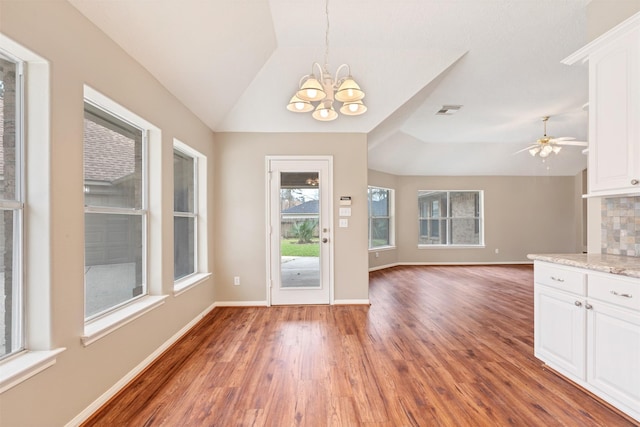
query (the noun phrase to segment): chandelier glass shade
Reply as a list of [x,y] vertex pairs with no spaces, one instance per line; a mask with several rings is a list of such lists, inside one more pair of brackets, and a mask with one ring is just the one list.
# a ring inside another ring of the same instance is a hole
[[[342,64],[337,70],[334,77],[329,73],[327,64],[329,48],[329,23],[328,4],[327,0],[325,6],[326,21],[325,44],[325,64],[323,68],[317,61],[312,64],[312,73],[301,78],[296,92],[291,98],[287,106],[288,111],[301,113],[313,111],[312,117],[320,121],[334,121],[338,116],[337,110],[338,106],[341,114],[353,116],[364,114],[368,110],[362,100],[366,95],[351,75],[350,68],[347,64]],[[343,103],[339,107],[337,103]]]
[[[318,121],[331,121],[337,118],[339,113],[335,110],[337,102],[343,104],[338,108],[341,114],[353,116],[365,113],[368,109],[362,100],[365,94],[350,74],[350,70],[348,64],[342,64],[337,70],[335,79],[327,70],[327,65],[323,68],[317,63],[313,63],[312,74],[303,76],[300,82],[298,91],[290,99],[287,109],[293,112],[308,112],[313,110],[312,116]],[[343,78],[336,78],[344,69],[347,73]],[[315,77],[317,72],[319,77]]]

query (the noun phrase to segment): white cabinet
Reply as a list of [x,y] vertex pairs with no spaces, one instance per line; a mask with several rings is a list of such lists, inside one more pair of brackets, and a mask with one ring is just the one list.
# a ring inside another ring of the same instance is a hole
[[588,319],[587,328],[589,335],[587,358],[588,363],[587,378],[588,383],[619,404],[636,411],[636,418],[640,412],[640,314],[618,309],[614,306],[594,300],[588,303],[593,307],[588,310]]
[[640,285],[637,280],[600,273],[589,273],[588,278],[587,313],[587,332],[588,336],[587,359],[587,382],[629,411],[635,411],[635,418],[640,417]]
[[608,194],[640,192],[640,69],[639,65],[640,55],[640,28],[637,28],[589,55],[589,99],[590,103],[589,140],[589,193],[594,194]]
[[534,275],[534,351],[536,356],[555,369],[574,379],[586,380],[586,312],[583,307],[586,296],[586,275],[578,270],[542,263],[536,261]]
[[544,361],[556,369],[561,370],[573,378],[586,379],[585,361],[586,337],[586,313],[582,306],[585,298],[558,291],[540,284],[535,284],[535,312],[534,317],[535,329],[535,356]]
[[622,411],[640,421],[640,280],[617,275],[535,261],[534,280],[534,355],[556,371],[597,395]]
[[640,193],[640,13],[606,33],[563,61],[566,65],[588,60],[589,64],[589,133],[588,194],[594,196],[603,196]]

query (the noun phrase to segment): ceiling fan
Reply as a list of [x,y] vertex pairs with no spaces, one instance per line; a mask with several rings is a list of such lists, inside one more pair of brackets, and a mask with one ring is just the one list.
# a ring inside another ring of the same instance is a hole
[[533,156],[539,155],[542,158],[546,158],[552,153],[558,154],[563,146],[579,146],[584,147],[588,146],[588,142],[584,141],[578,141],[571,137],[561,137],[557,138],[552,136],[547,136],[546,126],[549,116],[543,116],[542,120],[544,124],[544,133],[543,137],[539,138],[534,144],[516,152],[515,154],[522,152],[527,151]]

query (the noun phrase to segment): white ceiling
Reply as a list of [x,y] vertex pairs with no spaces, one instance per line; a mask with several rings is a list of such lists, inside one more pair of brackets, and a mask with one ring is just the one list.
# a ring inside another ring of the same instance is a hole
[[[317,122],[309,116],[289,112],[285,108],[301,77],[311,71],[311,63],[325,61],[325,0],[69,0],[73,5],[137,60],[215,132],[347,132],[368,133],[370,168],[400,175],[574,175],[586,167],[586,158],[578,147],[567,147],[543,164],[539,158],[532,158],[528,153],[512,154],[534,142],[544,132],[540,117],[549,114],[548,135],[571,136],[584,141],[587,137],[587,112],[582,108],[588,98],[587,67],[562,65],[560,61],[586,43],[586,6],[590,0],[333,0],[329,1],[329,70],[334,73],[340,63],[349,63],[353,75],[366,93],[367,114],[355,117],[342,116],[330,123]],[[443,104],[463,104],[463,108],[454,116],[435,116]]]

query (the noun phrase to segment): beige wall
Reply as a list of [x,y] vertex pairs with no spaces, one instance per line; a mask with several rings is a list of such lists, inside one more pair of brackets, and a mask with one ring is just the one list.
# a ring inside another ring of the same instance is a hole
[[593,40],[615,26],[636,13],[640,12],[640,0],[592,0],[587,6],[587,33],[589,41]]
[[[397,256],[395,263],[481,263],[528,262],[527,253],[575,253],[579,239],[576,232],[575,218],[579,214],[576,209],[580,195],[576,190],[575,177],[443,177],[397,176],[395,180],[396,198],[396,236]],[[484,190],[485,248],[417,249],[418,219],[417,193],[420,190]],[[384,182],[393,184],[394,179],[386,177]],[[370,267],[375,268],[378,264],[372,263]],[[370,175],[380,177],[376,172]]]
[[[368,300],[367,251],[367,155],[366,134],[302,134],[221,133],[216,135],[215,196],[216,194],[214,237],[217,249],[215,262],[217,302],[233,302],[252,301],[257,303],[266,301],[266,242],[265,157],[269,155],[333,155],[334,274],[335,278],[335,300]],[[352,212],[348,228],[337,228],[339,201],[340,196],[352,196]],[[233,276],[241,276],[241,286],[233,286]]]
[[[65,1],[0,1],[0,32],[48,60],[51,66],[51,151],[49,184],[51,192],[51,272],[50,276],[52,347],[67,347],[53,366],[0,395],[0,426],[60,426],[70,421],[164,343],[214,302],[213,280],[209,280],[177,297],[173,297],[173,219],[172,145],[174,136],[207,156],[213,166],[213,134],[138,64]],[[165,262],[153,266],[158,288],[170,296],[164,304],[87,347],[83,347],[80,337],[83,332],[84,229],[83,184],[83,87],[85,83],[162,129],[161,166],[165,173],[155,177],[155,186],[162,189],[153,197],[160,210],[151,214],[158,231],[152,238],[157,243],[153,249]],[[209,212],[212,212],[212,191],[209,191]],[[209,266],[213,264],[213,250],[209,251]]]

